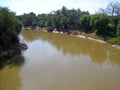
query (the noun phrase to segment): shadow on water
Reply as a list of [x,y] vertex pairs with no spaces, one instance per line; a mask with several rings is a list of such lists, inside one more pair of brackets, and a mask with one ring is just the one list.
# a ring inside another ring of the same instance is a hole
[[14,67],[21,67],[24,63],[24,57],[22,56],[16,56],[10,59],[4,60],[0,60],[0,70],[2,70],[5,66]]
[[16,56],[10,59],[4,60],[2,60],[0,62],[0,90],[20,90],[21,86],[22,86],[21,79],[19,75],[20,75],[21,67],[24,63],[24,57],[22,56]]
[[48,33],[37,31],[26,31],[24,30],[22,34],[25,41],[26,40],[28,42],[33,42],[35,40],[41,39],[40,40],[49,42],[52,46],[56,48],[60,51],[62,51],[63,54],[70,54],[74,56],[87,55],[89,55],[91,59],[92,62],[101,64],[108,60],[112,63],[119,65],[120,65],[120,51],[114,48],[109,45],[86,39],[80,38],[74,36],[58,34]]

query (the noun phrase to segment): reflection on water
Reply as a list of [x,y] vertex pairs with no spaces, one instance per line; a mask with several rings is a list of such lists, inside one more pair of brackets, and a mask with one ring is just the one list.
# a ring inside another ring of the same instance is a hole
[[62,53],[66,54],[70,54],[74,56],[84,55],[88,55],[92,58],[91,59],[93,62],[101,64],[107,60],[109,60],[114,63],[120,65],[120,51],[108,45],[104,44],[89,40],[85,39],[82,39],[74,36],[64,35],[58,34],[46,33],[38,31],[23,31],[23,35],[24,39],[28,42],[33,42],[33,41],[41,39],[42,41],[46,41],[48,42],[58,50],[62,51]]
[[22,66],[24,62],[24,57],[22,56],[16,56],[10,59],[4,60],[0,60],[0,70],[4,68],[6,66],[13,67],[17,66],[16,67]]
[[21,56],[17,56],[10,59],[1,61],[3,60],[1,60],[0,63],[0,90],[19,90],[19,89],[21,86],[21,81],[19,75],[21,69],[21,65],[22,66],[24,62],[24,58]]

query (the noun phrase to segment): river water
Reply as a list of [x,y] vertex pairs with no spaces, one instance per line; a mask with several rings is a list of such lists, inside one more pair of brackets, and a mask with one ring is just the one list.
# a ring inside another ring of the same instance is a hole
[[73,36],[60,34],[47,33],[38,31],[29,31],[25,30],[27,31],[22,31],[21,37],[22,37],[28,46],[28,50],[24,51],[22,56],[18,56],[11,59],[7,61],[3,62],[0,63],[0,90],[120,90],[120,50],[118,50],[106,44],[101,43]]

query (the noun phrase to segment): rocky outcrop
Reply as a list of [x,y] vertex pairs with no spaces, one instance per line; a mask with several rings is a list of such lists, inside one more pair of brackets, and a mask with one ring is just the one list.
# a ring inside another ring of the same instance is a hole
[[20,43],[19,46],[21,50],[25,50],[29,48],[28,47],[25,43]]
[[21,50],[25,50],[29,48],[28,47],[22,38],[19,38],[19,47]]

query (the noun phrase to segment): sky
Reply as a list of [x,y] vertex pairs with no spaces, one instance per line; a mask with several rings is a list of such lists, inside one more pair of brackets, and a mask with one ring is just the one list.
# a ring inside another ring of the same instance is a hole
[[48,13],[49,13],[54,10],[54,11],[62,8],[62,6],[66,6],[69,9],[78,9],[78,8],[82,10],[80,11],[88,11],[92,14],[96,13],[99,9],[100,8],[104,8],[112,1],[120,1],[118,0],[0,0],[0,6],[3,7],[8,7],[10,10],[15,12],[17,16],[18,15],[22,15],[21,14],[33,12],[37,14]]

